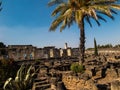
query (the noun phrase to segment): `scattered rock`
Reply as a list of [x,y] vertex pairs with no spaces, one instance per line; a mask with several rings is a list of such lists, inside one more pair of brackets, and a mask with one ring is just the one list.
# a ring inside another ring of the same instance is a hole
[[120,90],[120,81],[117,80],[113,82],[111,84],[111,90]]

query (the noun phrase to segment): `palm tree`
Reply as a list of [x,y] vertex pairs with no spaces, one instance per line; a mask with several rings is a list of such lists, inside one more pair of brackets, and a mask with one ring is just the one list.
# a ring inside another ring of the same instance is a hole
[[[85,20],[88,22],[91,27],[92,27],[92,24],[90,20],[91,18],[96,21],[96,22],[99,26],[100,24],[99,20],[102,20],[106,22],[106,19],[104,19],[103,15],[107,16],[112,19],[113,19],[115,18],[111,15],[113,14],[117,14],[115,10],[116,9],[120,10],[120,5],[117,4],[118,0],[51,0],[52,3],[53,1],[52,5],[56,4],[58,2],[58,3],[57,6],[53,12],[52,11],[52,16],[56,18],[55,19],[52,23],[50,27],[50,31],[55,31],[58,26],[61,25],[60,27],[60,31],[61,31],[67,27],[67,26],[70,27],[73,23],[74,21],[77,24],[80,29],[80,59],[79,59],[82,64],[84,61],[85,45],[85,30],[84,28]],[[61,1],[63,2],[59,2],[57,1]]]

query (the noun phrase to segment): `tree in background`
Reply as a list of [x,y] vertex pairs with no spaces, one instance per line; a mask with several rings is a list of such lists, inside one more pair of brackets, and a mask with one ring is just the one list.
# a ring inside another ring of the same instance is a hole
[[0,42],[0,55],[7,55],[6,45],[2,42]]
[[99,26],[100,24],[99,20],[102,20],[106,22],[106,19],[103,18],[103,15],[107,16],[112,19],[114,19],[112,15],[113,13],[116,14],[117,14],[114,9],[116,9],[120,10],[120,5],[117,4],[118,0],[51,0],[49,3],[50,6],[52,6],[56,4],[58,4],[55,6],[57,6],[53,12],[52,11],[52,16],[56,18],[55,19],[52,23],[50,27],[50,31],[55,31],[58,26],[61,25],[60,27],[60,31],[61,31],[67,27],[69,27],[75,22],[78,26],[80,29],[80,55],[79,62],[82,63],[84,62],[85,46],[85,27],[84,29],[85,23],[85,19],[88,22],[91,27],[92,27],[91,20],[90,20],[91,18],[96,21],[96,22]]
[[114,48],[120,48],[120,44],[116,45],[115,44]]
[[98,50],[96,40],[94,37],[94,55],[97,56],[98,56]]
[[2,42],[0,42],[0,48],[5,48],[7,46]]
[[103,45],[98,45],[98,48],[113,48],[113,45],[111,44],[107,44]]

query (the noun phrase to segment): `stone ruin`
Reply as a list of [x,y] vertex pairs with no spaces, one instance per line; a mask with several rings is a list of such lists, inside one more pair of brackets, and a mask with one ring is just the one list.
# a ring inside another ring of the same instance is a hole
[[57,61],[41,62],[42,63],[38,64],[38,67],[40,67],[40,69],[37,74],[37,76],[35,80],[33,85],[33,89],[31,90],[120,90],[120,60],[113,60],[115,61],[107,60],[109,59],[105,56],[101,56],[88,60],[86,58],[86,62],[84,64],[86,69],[84,73],[78,73],[77,77],[71,70],[70,72],[70,65],[74,62],[70,61],[66,61],[68,60],[62,61]]

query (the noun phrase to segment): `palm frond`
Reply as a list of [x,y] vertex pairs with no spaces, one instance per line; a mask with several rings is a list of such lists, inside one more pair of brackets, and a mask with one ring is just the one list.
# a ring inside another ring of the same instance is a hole
[[106,22],[108,21],[102,17],[103,16],[97,15],[98,19],[100,19]]
[[92,27],[92,23],[90,21],[90,17],[88,16],[86,16],[86,20],[90,26],[91,27]]
[[1,7],[2,3],[0,0],[0,5]]
[[110,7],[116,9],[120,10],[120,5],[115,4],[111,4]]
[[49,30],[51,31],[55,31],[56,28],[60,25],[64,18],[64,16],[60,16],[54,20],[51,25]]
[[62,8],[63,10],[66,5],[67,4],[63,3],[61,4],[53,11],[51,15],[54,16],[61,11],[62,11]]
[[58,4],[60,4],[64,2],[63,0],[51,0],[48,4],[48,6],[52,6]]
[[76,21],[79,25],[81,21],[82,21],[83,15],[83,14],[81,10],[77,10],[75,13],[75,23]]
[[[97,5],[93,6],[92,5],[93,9],[94,7],[98,14],[99,13],[103,14],[114,20],[114,17],[112,16],[111,9],[110,10],[109,6],[104,5],[106,6],[102,5],[98,6],[100,5],[95,6]],[[102,8],[102,6],[103,6],[103,7]]]
[[67,23],[67,19],[66,16],[61,27],[60,26],[60,31],[61,33],[63,29],[65,29]]
[[99,21],[95,19],[94,19],[96,22],[99,27],[101,25]]
[[0,12],[2,9],[1,7],[2,3],[3,2],[0,2]]
[[62,26],[61,25],[60,30],[61,32],[64,28],[65,29],[66,26],[68,25],[69,28],[72,23],[73,19],[73,11],[71,9],[67,9],[65,13],[63,14],[65,18],[64,18]]
[[111,12],[115,14],[116,14],[118,13],[114,10],[110,9]]
[[94,9],[91,10],[91,15],[94,19],[98,20],[98,18]]
[[70,21],[66,24],[68,24],[68,28],[71,28],[69,27],[73,24],[74,18],[75,17],[72,17],[68,20]]
[[[52,23],[51,28],[50,26],[50,31],[55,31],[56,28],[60,25],[61,25],[60,30],[61,32],[64,28],[65,29],[66,26],[70,27],[74,21],[79,25],[82,21],[85,18],[87,22],[88,22],[91,27],[92,27],[92,25],[90,21],[90,18],[93,18],[96,22],[98,25],[99,26],[100,26],[100,22],[97,20],[102,20],[106,22],[106,18],[105,20],[101,15],[102,14],[112,19],[113,21],[114,19],[114,18],[112,14],[117,14],[117,12],[113,9],[117,9],[120,10],[120,6],[117,2],[119,1],[117,0],[62,0],[62,2],[58,3],[58,7],[53,11],[52,16],[57,16],[55,20]],[[53,0],[51,1],[55,3],[58,0]]]
[[98,12],[108,17],[113,20],[114,20],[114,18],[110,13],[110,15],[104,12]]
[[104,5],[108,5],[116,2],[116,0],[95,0],[90,2],[94,3],[94,5],[100,4],[99,5],[101,4]]
[[10,78],[6,80],[4,84],[3,89],[6,90],[7,85],[10,84],[11,80],[12,82],[12,78]]

